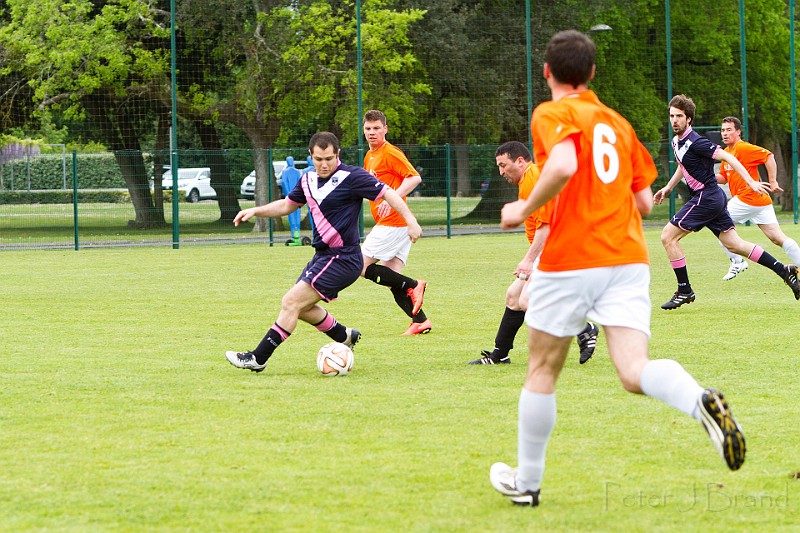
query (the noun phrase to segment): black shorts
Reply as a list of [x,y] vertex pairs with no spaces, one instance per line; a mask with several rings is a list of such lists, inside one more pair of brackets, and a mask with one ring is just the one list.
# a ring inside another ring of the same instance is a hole
[[716,235],[734,228],[734,223],[727,210],[727,199],[723,190],[717,186],[713,188],[697,191],[680,209],[672,218],[670,222],[681,229],[687,231],[696,232],[707,226]]
[[297,281],[309,283],[324,301],[328,302],[336,299],[339,292],[354,283],[359,277],[363,268],[363,256],[359,246],[352,247],[328,249],[316,253],[306,266]]

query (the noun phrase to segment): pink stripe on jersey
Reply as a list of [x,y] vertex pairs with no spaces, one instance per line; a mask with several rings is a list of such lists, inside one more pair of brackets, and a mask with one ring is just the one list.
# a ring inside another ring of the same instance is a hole
[[680,164],[681,169],[688,186],[694,191],[701,190],[705,188],[705,184],[691,176],[682,164]]
[[748,256],[748,258],[756,262],[760,259],[764,252],[764,249],[759,246],[760,245],[755,245],[753,249]]
[[310,211],[313,218],[316,229],[319,234],[322,241],[332,248],[344,246],[342,237],[323,214],[318,203],[311,194],[307,184],[304,181],[303,186]]
[[336,320],[328,312],[322,322],[314,326],[321,332],[325,332],[329,330],[336,324]]
[[681,258],[674,260],[670,260],[671,267],[674,269],[679,268],[685,267],[686,265],[686,261],[685,257],[681,257]]

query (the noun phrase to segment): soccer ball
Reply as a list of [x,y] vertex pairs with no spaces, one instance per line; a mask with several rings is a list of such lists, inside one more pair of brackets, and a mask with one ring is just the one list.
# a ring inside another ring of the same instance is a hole
[[351,348],[342,343],[332,342],[323,346],[319,351],[317,355],[317,367],[324,376],[335,376],[348,374],[352,368],[354,363],[354,354]]

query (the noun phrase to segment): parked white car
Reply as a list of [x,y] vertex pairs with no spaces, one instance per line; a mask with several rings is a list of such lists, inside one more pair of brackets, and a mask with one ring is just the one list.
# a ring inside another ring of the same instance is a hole
[[251,173],[246,176],[242,182],[240,189],[241,196],[246,199],[254,199],[255,184],[256,180],[255,169]]
[[[242,196],[247,199],[254,199],[255,183],[256,179],[255,170],[245,177],[241,185],[240,192]],[[273,168],[276,179],[276,183],[279,187],[281,184],[281,176],[283,171],[287,166],[286,160],[281,160],[279,161],[273,161]],[[299,166],[298,168],[302,170]]]
[[[178,190],[183,193],[188,201],[193,203],[205,199],[213,199],[217,196],[215,190],[211,187],[210,168],[180,168],[178,171]],[[167,169],[162,176],[162,186],[163,190],[171,190],[173,185],[172,180],[172,169]]]

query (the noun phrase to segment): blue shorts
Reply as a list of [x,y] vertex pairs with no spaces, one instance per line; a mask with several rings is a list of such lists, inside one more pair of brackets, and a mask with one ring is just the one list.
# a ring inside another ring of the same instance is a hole
[[320,296],[322,300],[328,302],[336,299],[339,292],[352,284],[360,277],[363,266],[363,256],[359,246],[347,246],[349,247],[336,248],[317,251],[311,260],[307,264],[297,281],[308,283]]
[[707,226],[716,235],[734,228],[734,223],[727,209],[727,199],[723,190],[718,187],[696,191],[691,197],[670,220],[672,224],[685,231],[696,232]]

